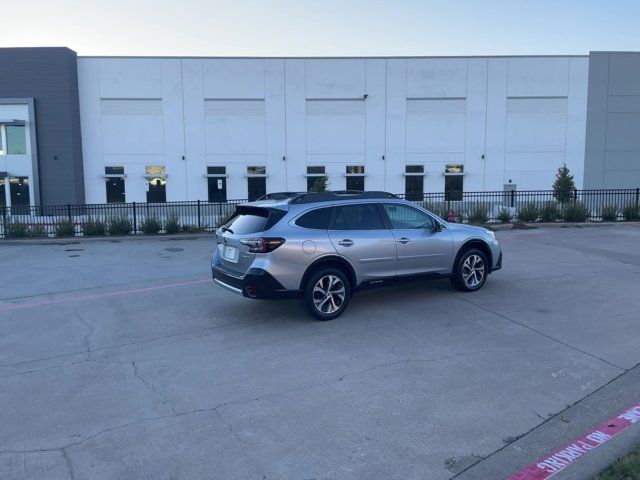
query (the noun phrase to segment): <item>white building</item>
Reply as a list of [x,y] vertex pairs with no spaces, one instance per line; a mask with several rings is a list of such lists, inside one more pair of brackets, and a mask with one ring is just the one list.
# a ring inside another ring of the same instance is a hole
[[534,57],[402,58],[142,58],[78,57],[77,62],[85,196],[87,204],[117,201],[239,199],[275,191],[304,191],[323,171],[332,190],[351,189],[384,190],[395,193],[441,192],[461,188],[465,191],[550,189],[557,168],[565,162],[575,176],[578,188],[583,184],[589,62],[588,56],[548,56]]

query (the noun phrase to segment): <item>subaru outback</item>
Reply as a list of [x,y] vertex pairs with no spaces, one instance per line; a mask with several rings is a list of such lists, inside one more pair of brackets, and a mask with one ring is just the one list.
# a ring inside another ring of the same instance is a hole
[[299,298],[310,314],[321,320],[334,319],[344,312],[352,295],[358,290],[418,279],[449,278],[457,289],[468,292],[479,290],[486,281],[488,274],[502,267],[502,252],[494,233],[484,228],[448,222],[422,207],[385,192],[341,192],[304,193],[285,192],[237,206],[233,215],[215,232],[216,245],[211,262],[213,280],[219,286],[245,297],[257,299]]

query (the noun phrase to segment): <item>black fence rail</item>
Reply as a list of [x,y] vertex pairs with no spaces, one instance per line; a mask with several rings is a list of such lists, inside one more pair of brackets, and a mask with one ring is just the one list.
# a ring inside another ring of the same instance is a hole
[[[247,200],[232,200],[221,203],[212,203],[203,201],[181,202],[103,204],[1,207],[0,238],[108,235],[147,233],[175,233],[181,231],[210,231],[219,226],[234,212],[236,205]],[[640,220],[640,188],[635,189],[577,190],[560,195],[551,190],[426,193],[422,196],[410,195],[407,199],[428,209],[446,219],[453,218],[458,222],[481,223],[515,220],[534,221],[588,220],[593,221]]]

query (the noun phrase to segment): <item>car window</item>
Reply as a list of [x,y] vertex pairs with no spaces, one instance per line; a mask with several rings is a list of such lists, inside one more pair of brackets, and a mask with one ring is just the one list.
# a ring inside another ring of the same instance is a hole
[[413,207],[401,204],[392,204],[386,203],[382,205],[391,223],[392,229],[408,229],[433,228],[434,225],[432,217],[425,213]]
[[283,217],[286,213],[285,211],[255,207],[238,206],[233,216],[220,228],[224,231],[237,235],[241,235],[261,232],[269,229]]
[[345,205],[335,207],[335,217],[332,225],[332,229],[337,230],[377,230],[384,229],[385,227],[376,204],[365,204]]
[[295,221],[296,225],[306,228],[313,229],[321,229],[325,230],[328,229],[332,211],[332,207],[327,207],[323,208],[315,209],[304,214]]

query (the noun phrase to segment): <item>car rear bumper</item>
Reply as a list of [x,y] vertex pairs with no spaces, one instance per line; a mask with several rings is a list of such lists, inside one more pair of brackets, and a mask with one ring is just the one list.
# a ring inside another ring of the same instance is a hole
[[241,276],[237,275],[218,265],[212,265],[212,275],[214,283],[232,292],[248,298],[263,299],[285,299],[298,298],[302,295],[300,290],[290,290],[286,289],[271,275],[265,270],[258,268],[250,268],[245,275]]

